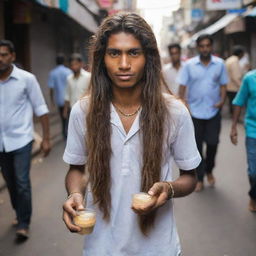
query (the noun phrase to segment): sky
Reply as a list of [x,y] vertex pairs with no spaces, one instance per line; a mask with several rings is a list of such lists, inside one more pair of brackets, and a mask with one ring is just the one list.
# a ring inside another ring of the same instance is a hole
[[165,16],[171,16],[172,12],[178,9],[180,4],[180,0],[137,0],[137,8],[143,10],[142,14],[147,22],[152,25],[152,27],[158,42],[160,42],[160,33],[162,26],[162,17]]

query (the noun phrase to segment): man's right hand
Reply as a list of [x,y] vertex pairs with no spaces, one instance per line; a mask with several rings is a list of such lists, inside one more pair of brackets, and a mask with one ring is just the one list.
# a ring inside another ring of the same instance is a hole
[[235,145],[237,145],[238,141],[238,137],[237,128],[233,126],[231,129],[230,136],[231,142]]
[[75,193],[71,195],[69,199],[67,199],[63,205],[63,220],[67,227],[71,232],[80,232],[81,230],[81,228],[77,226],[73,223],[73,219],[76,215],[77,217],[76,211],[79,210],[83,210],[84,208],[83,202],[83,198],[82,194],[78,193]]

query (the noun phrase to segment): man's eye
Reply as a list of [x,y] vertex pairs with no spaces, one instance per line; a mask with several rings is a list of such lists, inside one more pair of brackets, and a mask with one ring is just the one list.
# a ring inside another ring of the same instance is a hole
[[139,54],[139,52],[137,51],[130,51],[130,55],[133,56],[138,56]]
[[111,52],[108,54],[112,57],[116,57],[120,54],[117,52]]

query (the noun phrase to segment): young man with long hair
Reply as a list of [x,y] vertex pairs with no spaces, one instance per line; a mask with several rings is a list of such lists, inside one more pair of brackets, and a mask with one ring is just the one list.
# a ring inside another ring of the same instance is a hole
[[[139,16],[135,14],[130,13],[115,15],[104,20],[92,41],[92,71],[90,93],[74,105],[71,112],[67,143],[64,155],[65,162],[69,163],[70,167],[66,177],[66,186],[68,197],[63,206],[63,220],[71,232],[79,232],[80,228],[73,224],[72,220],[76,215],[76,210],[84,208],[83,201],[86,190],[86,207],[96,210],[97,220],[93,233],[85,237],[84,255],[89,256],[101,255],[122,256],[148,255],[175,256],[180,255],[181,251],[173,214],[173,204],[171,198],[186,196],[194,190],[196,183],[195,169],[201,161],[200,155],[197,149],[194,136],[193,124],[188,111],[185,106],[171,95],[167,94],[163,95],[161,91],[161,62],[154,35],[149,25]],[[153,197],[152,202],[143,207],[132,206],[132,195],[141,191],[146,192]],[[180,176],[176,181],[172,181],[172,161],[173,157],[180,169]]]

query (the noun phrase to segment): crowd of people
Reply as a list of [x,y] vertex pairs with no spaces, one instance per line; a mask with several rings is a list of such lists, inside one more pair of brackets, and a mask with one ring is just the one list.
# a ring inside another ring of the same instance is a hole
[[[239,60],[243,57],[245,50],[239,46],[234,47],[232,55],[226,61],[213,55],[213,38],[209,35],[200,35],[197,40],[198,55],[185,62],[181,61],[181,47],[177,44],[172,44],[168,48],[172,62],[161,68],[161,61],[155,37],[150,27],[138,14],[126,13],[108,17],[103,21],[93,39],[91,72],[84,71],[82,56],[76,52],[69,58],[69,67],[64,66],[65,56],[60,54],[56,59],[57,66],[50,72],[48,84],[50,89],[51,101],[58,108],[62,125],[62,133],[66,143],[63,160],[70,165],[65,181],[68,196],[63,206],[63,219],[70,232],[80,232],[81,228],[72,221],[77,215],[77,210],[82,210],[85,206],[96,210],[97,221],[92,234],[85,237],[84,255],[149,256],[181,256],[181,250],[173,214],[173,198],[186,196],[194,191],[201,192],[204,188],[204,175],[212,187],[216,181],[213,172],[221,128],[221,111],[228,93],[230,113],[233,117],[230,138],[233,144],[237,144],[237,126],[242,106],[246,107],[245,123],[248,170],[250,185],[249,211],[256,211],[256,71],[251,71],[244,75],[239,65]],[[40,117],[43,130],[42,149],[47,156],[51,148],[48,116],[49,112],[38,83],[34,75],[15,66],[15,52],[13,44],[7,40],[0,40],[0,167],[9,191],[12,205],[17,217],[13,222],[17,227],[16,236],[22,239],[28,238],[32,209],[30,180],[29,175],[33,137],[33,113]],[[147,193],[153,199],[144,206],[131,205],[131,195],[142,191]],[[181,172],[175,181],[172,176],[173,160]],[[202,150],[205,143],[207,151]]]

